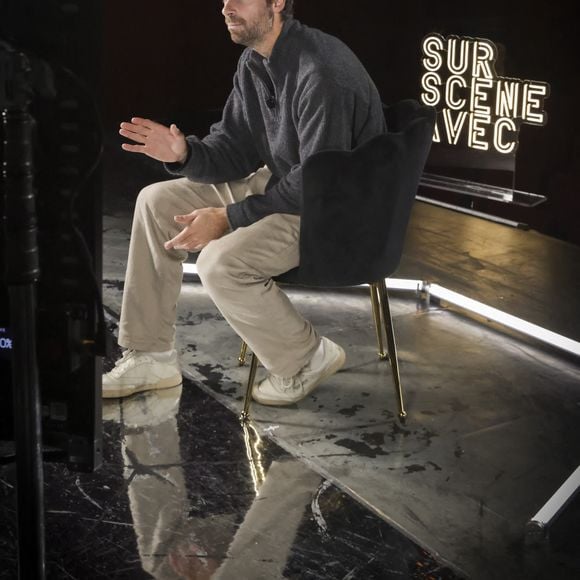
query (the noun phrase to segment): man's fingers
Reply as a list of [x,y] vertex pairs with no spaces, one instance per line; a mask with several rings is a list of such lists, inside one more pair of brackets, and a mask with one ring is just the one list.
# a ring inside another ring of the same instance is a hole
[[195,245],[196,241],[190,232],[186,228],[183,231],[167,242],[163,245],[167,249],[186,249],[191,246]]
[[126,122],[120,123],[120,130],[128,131],[132,133],[141,135],[145,136],[151,134],[152,129],[142,126]]
[[137,145],[127,144],[125,143],[121,145],[122,149],[126,151],[140,153],[145,153],[145,146],[141,145]]
[[164,248],[167,250],[173,250],[171,249],[181,250],[192,251],[199,247],[197,242],[193,240],[187,239],[186,240],[176,241],[169,241],[164,244]]
[[195,220],[197,216],[198,210],[195,210],[189,214],[182,215],[178,215],[174,216],[175,221],[182,223],[187,222],[185,223],[190,223],[194,221]]
[[141,134],[124,129],[120,129],[119,134],[126,138],[130,139],[138,143],[144,144],[148,141],[147,140],[146,136],[142,135]]
[[135,125],[141,126],[153,130],[162,127],[168,129],[165,126],[153,121],[149,119],[142,118],[136,117],[131,117],[131,123]]

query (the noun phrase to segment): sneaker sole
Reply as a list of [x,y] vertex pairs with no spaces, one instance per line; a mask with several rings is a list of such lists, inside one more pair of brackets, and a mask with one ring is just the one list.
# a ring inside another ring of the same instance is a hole
[[105,388],[103,388],[102,397],[106,399],[111,398],[122,398],[130,396],[134,394],[150,390],[158,390],[172,388],[182,385],[182,375],[175,375],[166,379],[162,379],[156,383],[141,385],[129,385],[120,387],[115,390],[108,388],[105,392]]
[[341,349],[339,356],[335,360],[319,378],[318,380],[310,385],[309,389],[298,397],[290,400],[286,400],[263,398],[260,397],[259,393],[252,393],[252,398],[258,403],[269,406],[286,406],[294,404],[309,395],[317,386],[342,368],[346,360],[346,356],[344,350]]

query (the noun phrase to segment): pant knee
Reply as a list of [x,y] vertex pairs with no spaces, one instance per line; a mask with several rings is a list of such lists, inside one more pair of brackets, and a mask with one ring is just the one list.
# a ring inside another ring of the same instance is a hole
[[245,272],[246,269],[242,261],[227,248],[225,244],[221,244],[219,240],[215,240],[207,245],[200,253],[196,263],[198,274],[203,285],[207,289],[210,294],[216,291],[226,291],[240,285],[243,281],[244,277],[249,277]]
[[142,189],[139,194],[136,201],[136,211],[141,211],[145,210],[154,214],[156,214],[157,209],[166,199],[167,192],[164,181],[159,183],[154,183],[147,186]]
[[208,290],[215,286],[219,286],[220,282],[228,272],[228,268],[226,263],[225,254],[219,248],[215,242],[212,242],[202,249],[196,261],[197,271],[203,286]]

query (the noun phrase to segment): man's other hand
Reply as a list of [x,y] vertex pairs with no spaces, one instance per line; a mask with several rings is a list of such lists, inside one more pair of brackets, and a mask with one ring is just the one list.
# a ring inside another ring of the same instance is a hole
[[122,149],[131,152],[141,153],[160,161],[169,163],[176,162],[182,163],[187,159],[188,146],[183,134],[173,123],[169,128],[163,125],[147,119],[135,117],[129,122],[121,122],[119,133],[124,137],[133,141],[138,144],[122,144]]
[[196,210],[186,215],[179,215],[174,218],[176,222],[183,225],[184,229],[176,236],[164,244],[166,250],[176,249],[192,252],[200,251],[204,247],[211,241],[219,238],[225,234],[229,228],[226,210],[225,208],[205,208]]

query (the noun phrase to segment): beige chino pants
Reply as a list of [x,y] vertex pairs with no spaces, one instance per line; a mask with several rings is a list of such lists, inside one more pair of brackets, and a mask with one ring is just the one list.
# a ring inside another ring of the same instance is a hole
[[[285,214],[272,214],[246,227],[237,229],[210,243],[201,251],[197,261],[198,272],[204,287],[224,317],[239,336],[244,339],[266,368],[272,373],[283,376],[292,376],[310,360],[319,343],[319,338],[312,325],[297,312],[287,297],[271,278],[298,266],[300,216]],[[182,281],[182,262],[187,258],[187,251],[165,250],[163,244],[182,230],[173,217],[206,207],[223,207],[252,195],[262,195],[271,173],[264,168],[244,179],[235,182],[213,185],[195,183],[185,178],[151,184],[140,192],[135,207],[119,329],[119,344],[125,348],[155,352],[172,349],[175,339],[176,307]]]

